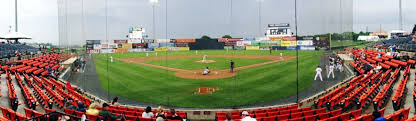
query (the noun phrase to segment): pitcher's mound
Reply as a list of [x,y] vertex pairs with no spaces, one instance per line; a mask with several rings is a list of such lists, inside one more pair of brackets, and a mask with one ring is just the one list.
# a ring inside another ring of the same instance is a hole
[[201,60],[197,61],[194,62],[201,63],[213,63],[217,61],[213,60],[205,60],[204,62]]

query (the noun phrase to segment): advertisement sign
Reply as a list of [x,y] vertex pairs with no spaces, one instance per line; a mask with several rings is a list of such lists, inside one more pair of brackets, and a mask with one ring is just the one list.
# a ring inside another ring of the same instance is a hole
[[246,46],[246,50],[259,50],[261,48],[258,46]]
[[94,44],[93,47],[95,49],[101,49],[101,44]]
[[274,41],[278,41],[282,40],[282,37],[269,37],[269,40]]
[[313,46],[300,46],[300,50],[307,50],[311,51],[315,50],[315,47]]
[[148,46],[148,48],[159,48],[159,44],[157,43],[149,43]]
[[281,46],[287,46],[285,47],[292,46],[297,46],[297,45],[296,41],[281,41]]
[[252,41],[242,41],[244,45],[244,46],[248,46],[251,45]]
[[196,42],[196,39],[175,39],[175,42],[178,43],[189,43]]
[[244,46],[244,45],[243,41],[237,41],[236,46]]
[[143,43],[133,43],[132,46],[132,48],[142,48],[146,47],[147,44]]
[[297,40],[297,45],[300,46],[309,46],[313,45],[313,41],[311,40],[299,40],[298,42]]
[[255,41],[257,39],[253,37],[249,37],[251,38],[244,38],[243,41]]
[[163,52],[168,51],[168,48],[164,47],[162,48],[154,48],[154,51],[157,52]]
[[109,48],[117,48],[117,44],[111,44],[110,43]]
[[101,44],[101,48],[108,48],[110,46],[107,44]]
[[87,50],[92,50],[94,48],[92,44],[87,44],[86,47]]
[[90,49],[92,50],[87,50],[86,53],[89,54],[96,54],[100,53],[100,49]]
[[285,48],[288,50],[296,50],[296,46],[289,46]]
[[283,37],[282,40],[285,41],[296,41],[296,37]]
[[122,46],[122,48],[131,49],[132,48],[132,44],[130,43],[123,43]]
[[128,49],[124,48],[117,48],[119,49],[115,49],[114,52],[115,53],[127,53],[128,51]]
[[114,40],[114,43],[118,44],[121,43],[127,43],[129,41],[127,40]]

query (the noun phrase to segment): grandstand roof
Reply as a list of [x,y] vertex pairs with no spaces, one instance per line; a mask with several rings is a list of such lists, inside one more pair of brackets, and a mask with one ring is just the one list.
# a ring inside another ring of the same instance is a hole
[[0,35],[0,38],[7,39],[31,39],[32,37],[28,35],[18,32],[11,32],[1,37]]

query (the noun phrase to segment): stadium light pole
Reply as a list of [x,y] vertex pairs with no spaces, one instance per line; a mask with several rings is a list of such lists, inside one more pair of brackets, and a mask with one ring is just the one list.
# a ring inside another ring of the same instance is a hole
[[152,7],[153,21],[153,35],[154,33],[153,37],[155,41],[156,39],[156,32],[155,17],[155,8],[159,1],[160,0],[150,0],[151,5],[152,3]]
[[15,0],[15,32],[18,32],[18,17],[17,8],[18,4],[17,6],[17,0]]
[[298,59],[299,61],[298,56],[298,48],[299,50],[297,43],[297,39],[298,41],[297,37],[298,33],[297,24],[297,0],[293,1],[295,2],[295,31],[296,45],[296,49],[295,47],[296,51],[296,102],[298,105],[299,101],[299,90],[298,85],[299,87],[298,78],[298,71],[299,73],[298,68],[299,68],[298,63],[299,62]]
[[258,4],[258,27],[259,25],[258,30],[259,36],[263,35],[261,33],[261,5],[264,0],[256,0]]

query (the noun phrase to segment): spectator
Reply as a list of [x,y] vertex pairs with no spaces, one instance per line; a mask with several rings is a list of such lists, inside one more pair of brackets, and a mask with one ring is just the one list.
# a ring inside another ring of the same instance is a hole
[[226,115],[226,120],[224,121],[233,121],[232,118],[231,112],[230,114],[229,111]]
[[67,104],[66,102],[66,107],[67,109],[76,110],[76,108],[73,104],[73,102],[72,98],[69,98]]
[[156,117],[163,117],[161,118],[166,119],[166,113],[164,112],[162,107],[160,105],[158,108],[158,112],[156,113]]
[[170,109],[171,115],[167,117],[167,119],[174,120],[182,120],[182,118],[178,115],[176,113],[175,109]]
[[80,112],[86,112],[84,104],[80,101],[78,103],[78,108],[76,110]]
[[86,112],[86,114],[93,115],[98,115],[99,111],[99,110],[96,109],[97,105],[94,103],[92,103],[89,107],[89,108]]
[[48,119],[50,120],[48,121],[65,121],[70,120],[70,117],[68,116],[64,116],[66,115],[59,116],[59,114],[57,113],[54,113],[50,114]]
[[248,112],[247,111],[243,111],[242,113],[243,119],[242,117],[241,121],[258,121],[254,118],[250,117]]
[[156,121],[164,121],[164,118],[160,117],[158,117],[157,116]]
[[99,113],[99,117],[100,116],[104,117],[104,120],[106,120],[110,118],[112,120],[119,119],[122,117],[117,115],[112,115],[108,110],[108,106],[110,106],[106,103],[105,103],[102,105],[103,109],[104,110],[99,111],[98,115]]
[[118,101],[118,97],[116,97],[118,96],[114,97],[111,104],[113,105]]
[[375,120],[376,121],[386,121],[386,118],[382,117],[380,112],[375,111],[375,112],[372,113],[373,117]]
[[153,118],[154,116],[154,115],[150,106],[148,106],[147,108],[146,106],[145,112],[142,113],[142,117],[145,118]]

